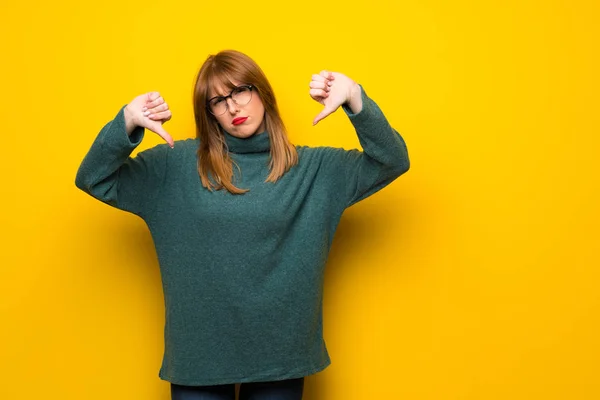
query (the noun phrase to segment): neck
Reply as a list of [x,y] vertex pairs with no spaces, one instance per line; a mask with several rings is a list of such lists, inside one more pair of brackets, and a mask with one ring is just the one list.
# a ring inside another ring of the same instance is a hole
[[253,153],[270,152],[270,139],[268,131],[264,130],[256,133],[249,137],[243,138],[236,137],[224,130],[223,130],[225,141],[230,152],[235,153]]

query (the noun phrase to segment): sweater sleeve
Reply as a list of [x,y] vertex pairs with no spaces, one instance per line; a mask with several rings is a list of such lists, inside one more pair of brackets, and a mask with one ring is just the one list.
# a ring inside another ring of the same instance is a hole
[[135,158],[130,157],[131,152],[141,143],[144,136],[144,127],[137,126],[129,137],[126,131],[124,111],[124,105],[114,119],[106,124],[99,133],[78,169],[75,180],[75,186],[97,199],[116,208],[138,215],[142,218],[154,205],[166,175],[167,150],[168,144],[160,144],[152,148],[139,152]]
[[347,104],[341,105],[355,129],[362,147],[362,152],[356,149],[346,150],[339,148],[330,148],[330,154],[325,157],[332,158],[326,161],[333,164],[338,183],[342,186],[340,200],[344,202],[343,206],[346,208],[382,189],[408,170],[410,165],[406,145],[402,137],[389,123],[379,107],[366,93],[359,83],[361,89],[362,109],[355,115]]

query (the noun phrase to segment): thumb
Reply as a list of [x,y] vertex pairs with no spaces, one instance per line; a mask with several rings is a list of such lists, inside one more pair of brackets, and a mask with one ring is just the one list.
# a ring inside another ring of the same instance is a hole
[[165,130],[164,129],[160,123],[158,125],[154,125],[150,128],[149,129],[156,133],[162,138],[169,144],[171,148],[174,148],[174,143],[173,139],[169,133]]
[[321,111],[314,119],[313,122],[313,126],[317,124],[318,122],[326,117],[331,114],[334,110],[331,109],[326,107],[326,108]]

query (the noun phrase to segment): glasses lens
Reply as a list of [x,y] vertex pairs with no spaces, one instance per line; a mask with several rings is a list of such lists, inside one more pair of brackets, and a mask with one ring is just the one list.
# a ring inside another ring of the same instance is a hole
[[218,99],[213,99],[209,104],[210,109],[213,114],[215,115],[219,115],[223,114],[226,110],[227,109],[226,102],[225,100],[221,98],[216,98]]
[[[238,105],[245,105],[249,103],[252,97],[252,91],[250,86],[241,86],[234,89],[231,93],[232,100]],[[226,112],[227,108],[227,103],[225,97],[219,97],[210,101],[209,105],[211,112],[215,115],[220,115]]]
[[249,103],[251,99],[252,95],[251,88],[248,86],[242,86],[235,89],[234,90],[232,94],[232,97],[236,104],[241,105],[245,105]]

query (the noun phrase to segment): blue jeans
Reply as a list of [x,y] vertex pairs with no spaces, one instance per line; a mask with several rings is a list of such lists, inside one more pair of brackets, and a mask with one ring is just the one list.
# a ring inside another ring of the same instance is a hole
[[[239,400],[302,400],[304,377],[278,381],[240,383]],[[171,383],[171,400],[235,400],[235,384],[230,384],[206,386],[187,386]]]

